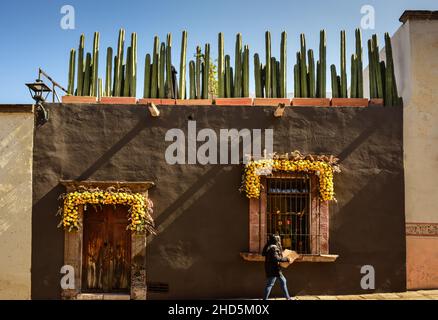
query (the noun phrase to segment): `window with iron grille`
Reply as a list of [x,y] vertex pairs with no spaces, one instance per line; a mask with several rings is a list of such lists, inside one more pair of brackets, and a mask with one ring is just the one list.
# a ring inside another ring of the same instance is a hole
[[289,249],[301,254],[311,254],[311,248],[311,180],[307,175],[302,177],[280,178],[266,178],[266,227],[267,237],[271,234],[277,234],[281,237],[283,249]]

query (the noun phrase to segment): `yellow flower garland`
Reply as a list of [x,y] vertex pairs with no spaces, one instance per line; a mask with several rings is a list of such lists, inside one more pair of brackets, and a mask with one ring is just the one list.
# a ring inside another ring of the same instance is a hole
[[334,191],[333,174],[334,170],[331,164],[324,161],[300,160],[276,159],[262,159],[248,162],[245,168],[243,182],[243,188],[248,198],[260,198],[260,176],[265,175],[270,171],[301,172],[306,172],[313,173],[319,176],[319,192],[323,201],[334,200]]
[[98,190],[89,191],[85,190],[81,191],[71,192],[64,195],[61,225],[67,230],[70,231],[78,230],[80,228],[79,221],[79,206],[88,204],[95,205],[124,205],[129,206],[130,217],[127,219],[131,222],[126,228],[136,232],[141,232],[148,231],[153,232],[153,221],[151,216],[153,204],[151,200],[138,193],[111,191],[102,191]]

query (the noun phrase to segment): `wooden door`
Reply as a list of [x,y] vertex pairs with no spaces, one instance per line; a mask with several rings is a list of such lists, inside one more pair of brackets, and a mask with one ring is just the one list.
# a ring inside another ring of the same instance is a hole
[[107,293],[124,292],[129,292],[130,288],[131,264],[131,235],[130,231],[125,229],[128,223],[128,208],[124,206],[119,206],[105,205],[100,207],[87,206],[87,210],[84,210],[82,272],[82,292],[103,292]]

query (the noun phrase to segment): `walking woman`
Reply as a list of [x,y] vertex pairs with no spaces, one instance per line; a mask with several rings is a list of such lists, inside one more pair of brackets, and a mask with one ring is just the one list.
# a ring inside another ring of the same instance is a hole
[[286,279],[282,273],[280,267],[279,262],[292,262],[287,258],[282,258],[282,249],[280,236],[278,235],[270,234],[267,242],[263,249],[263,256],[265,256],[265,271],[267,279],[266,285],[264,293],[264,300],[268,299],[271,291],[277,279],[279,279],[281,287],[287,300],[295,300],[290,297],[288,292]]

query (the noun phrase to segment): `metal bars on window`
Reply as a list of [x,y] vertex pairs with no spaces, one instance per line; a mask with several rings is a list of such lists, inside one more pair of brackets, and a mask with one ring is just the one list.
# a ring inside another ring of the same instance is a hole
[[267,235],[274,234],[280,235],[282,242],[283,249],[290,249],[302,254],[310,254],[316,249],[311,246],[318,242],[318,235],[313,233],[318,232],[319,228],[312,228],[311,217],[312,200],[311,197],[311,180],[309,176],[304,175],[291,178],[267,178],[266,182],[267,190],[267,206],[266,210],[267,224]]

